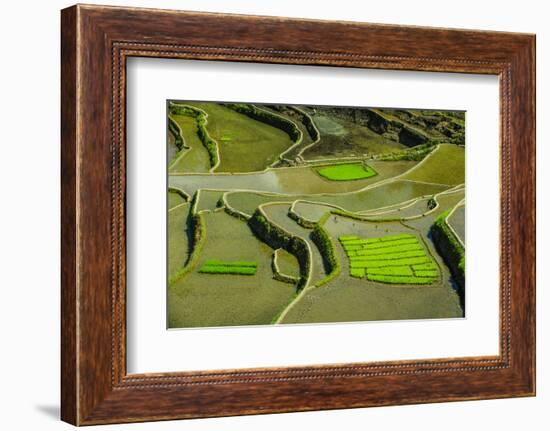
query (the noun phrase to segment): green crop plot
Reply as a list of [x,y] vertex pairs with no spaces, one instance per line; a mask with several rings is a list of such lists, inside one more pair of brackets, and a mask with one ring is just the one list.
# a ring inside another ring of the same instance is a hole
[[361,163],[353,163],[349,164],[341,164],[323,167],[316,170],[323,177],[329,180],[336,181],[343,181],[358,180],[372,177],[378,174],[372,167],[364,165]]
[[405,285],[429,285],[437,281],[439,277],[439,271],[437,266],[417,237],[411,234],[400,234],[374,238],[360,239],[354,236],[340,236],[339,239],[349,259],[350,276],[357,278],[365,278],[370,281],[390,284]]
[[257,263],[248,261],[231,261],[211,260],[207,260],[199,270],[200,273],[213,274],[225,274],[248,275],[255,275],[257,270]]

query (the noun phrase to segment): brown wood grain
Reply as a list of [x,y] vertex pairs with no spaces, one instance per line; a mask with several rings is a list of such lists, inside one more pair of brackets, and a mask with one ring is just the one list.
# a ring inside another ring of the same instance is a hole
[[[535,389],[535,54],[534,35],[276,18],[78,5],[62,11],[62,55],[62,243],[62,419],[76,425],[214,416],[314,410],[534,395]],[[125,141],[126,58],[135,56],[392,69],[494,74],[500,76],[501,134],[501,334],[500,353],[497,357],[442,358],[429,360],[280,368],[126,375],[125,324],[126,275],[125,270]]]

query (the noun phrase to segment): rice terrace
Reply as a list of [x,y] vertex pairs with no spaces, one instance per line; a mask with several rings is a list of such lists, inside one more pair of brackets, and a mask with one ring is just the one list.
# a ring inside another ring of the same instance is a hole
[[465,111],[202,102],[172,100],[167,102],[168,328],[179,328],[446,318],[464,317],[465,281]]

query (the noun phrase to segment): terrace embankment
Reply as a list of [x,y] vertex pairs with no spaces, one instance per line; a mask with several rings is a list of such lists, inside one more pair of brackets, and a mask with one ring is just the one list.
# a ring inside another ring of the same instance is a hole
[[450,269],[458,285],[458,293],[460,297],[462,307],[464,307],[465,301],[465,252],[460,242],[453,232],[449,227],[447,223],[447,217],[450,211],[445,211],[437,218],[431,228],[431,232],[433,240],[439,253],[443,258]]
[[297,290],[303,289],[308,283],[311,276],[312,260],[311,249],[306,240],[290,233],[274,223],[268,218],[261,208],[257,208],[248,223],[253,233],[262,241],[274,249],[282,248],[297,257],[300,267],[300,280],[297,286]]
[[309,282],[311,285],[324,278],[328,274],[324,260],[320,251],[316,244],[311,237],[312,231],[299,225],[288,216],[290,205],[286,203],[273,203],[260,206],[265,215],[271,222],[292,235],[297,237],[306,242],[311,253],[311,279]]

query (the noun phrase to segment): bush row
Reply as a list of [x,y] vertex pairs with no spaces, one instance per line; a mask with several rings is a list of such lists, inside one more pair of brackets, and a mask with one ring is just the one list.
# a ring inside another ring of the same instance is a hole
[[217,142],[210,137],[206,128],[207,120],[206,116],[203,111],[187,105],[170,104],[170,113],[178,115],[186,115],[195,118],[197,123],[197,135],[207,150],[209,156],[211,168],[217,165],[219,163]]
[[449,210],[442,213],[435,221],[431,228],[431,234],[437,249],[451,270],[459,286],[459,293],[462,305],[464,308],[465,292],[465,253],[464,249],[447,224],[446,219],[450,212]]
[[310,115],[309,115],[303,111],[296,107],[292,107],[301,117],[301,121],[304,126],[308,132],[312,141],[315,142],[320,139],[320,135],[318,130],[316,126],[314,125],[313,120]]
[[168,124],[169,130],[172,134],[174,137],[174,142],[179,151],[180,151],[185,148],[187,148],[184,141],[181,131],[181,129],[177,123],[169,116],[168,119],[169,120]]
[[323,217],[313,230],[311,234],[311,238],[320,251],[325,267],[327,274],[327,276],[317,283],[316,286],[322,286],[338,276],[341,271],[341,267],[339,259],[338,259],[334,245],[328,233],[323,226],[326,217]]
[[276,115],[268,111],[261,110],[253,105],[247,104],[226,104],[225,106],[258,121],[265,123],[282,130],[287,133],[291,140],[297,143],[301,140],[302,134],[298,127],[292,122],[278,115]]
[[192,243],[192,251],[189,257],[187,264],[175,274],[169,278],[169,286],[171,286],[185,275],[195,268],[198,262],[198,260],[206,238],[206,233],[205,222],[202,214],[198,213],[193,213],[191,216],[191,227],[193,232]]
[[428,143],[420,145],[410,149],[391,153],[380,156],[377,160],[386,161],[397,161],[401,160],[410,161],[420,161],[426,157],[435,147],[436,143],[434,142],[428,142]]
[[230,206],[226,205],[223,208],[226,213],[243,221],[247,222],[250,218],[250,217],[243,213],[234,209]]
[[306,286],[309,276],[311,263],[310,262],[307,244],[303,239],[291,235],[277,226],[269,222],[267,218],[262,213],[258,207],[253,214],[248,223],[252,231],[259,239],[267,244],[274,249],[282,248],[297,257],[300,268],[300,280],[297,286],[298,291],[302,289]]
[[297,224],[305,228],[312,229],[317,225],[317,224],[318,223],[307,220],[300,216],[294,211],[292,207],[290,207],[288,213],[288,217],[295,221]]

